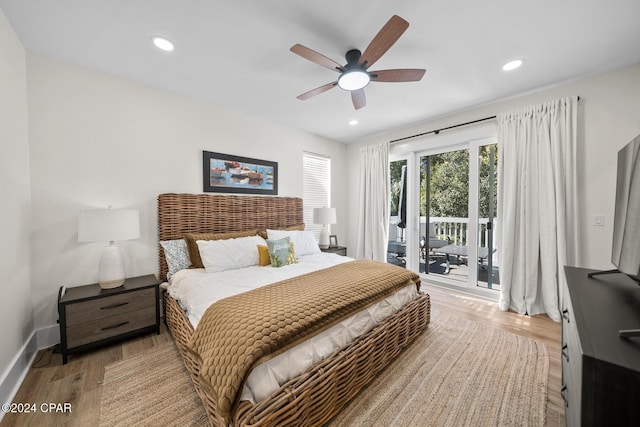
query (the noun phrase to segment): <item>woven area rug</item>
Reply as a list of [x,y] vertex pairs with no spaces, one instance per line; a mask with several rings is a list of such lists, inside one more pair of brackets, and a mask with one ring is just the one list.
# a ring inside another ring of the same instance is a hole
[[173,342],[168,342],[128,358],[105,367],[101,402],[100,427],[125,426],[209,426],[208,420],[200,399],[195,391],[188,373]]
[[432,310],[432,320],[426,333],[422,335],[332,421],[331,426],[542,426],[545,422],[549,364],[548,350],[544,344],[513,334]]
[[[330,423],[330,427],[349,426],[541,426],[545,423],[549,362],[548,351],[544,345],[530,339],[492,328],[432,309],[432,319],[428,329]],[[178,353],[173,344],[169,343],[106,367],[101,407],[101,426],[132,425],[207,425],[206,417]]]

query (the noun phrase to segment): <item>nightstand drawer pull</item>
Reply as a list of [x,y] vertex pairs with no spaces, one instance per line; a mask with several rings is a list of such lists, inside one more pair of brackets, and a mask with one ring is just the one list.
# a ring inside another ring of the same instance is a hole
[[570,319],[568,313],[568,309],[564,309],[563,311],[562,309],[562,317],[567,320],[568,323],[570,323]]
[[102,307],[100,307],[101,310],[106,309],[111,309],[123,306],[129,304],[129,302],[120,302],[122,303],[118,303]]
[[101,328],[102,331],[106,330],[118,328],[125,325],[129,323],[129,321],[126,321],[115,325],[104,327]]
[[561,395],[565,403],[565,406],[568,407],[569,405],[569,403],[566,394],[567,390],[567,386],[563,386],[561,390]]
[[564,358],[565,356],[566,361],[569,362],[569,357],[568,352],[566,352],[564,351],[568,349],[568,347],[566,343],[562,348],[562,352],[561,353]]

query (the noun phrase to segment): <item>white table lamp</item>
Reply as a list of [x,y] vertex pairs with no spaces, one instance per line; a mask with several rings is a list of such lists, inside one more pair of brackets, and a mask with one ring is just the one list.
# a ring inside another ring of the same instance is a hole
[[327,225],[336,223],[336,208],[331,208],[326,207],[322,208],[314,208],[313,213],[313,222],[316,224],[322,224],[323,226],[320,234],[319,245],[320,249],[325,249],[329,248],[330,244],[328,230]]
[[104,249],[100,261],[98,275],[98,282],[101,288],[106,289],[119,287],[124,283],[125,277],[124,263],[121,253],[114,241],[135,239],[140,237],[139,212],[134,209],[110,209],[99,209],[83,210],[80,217],[78,232],[78,242],[109,242],[108,246]]

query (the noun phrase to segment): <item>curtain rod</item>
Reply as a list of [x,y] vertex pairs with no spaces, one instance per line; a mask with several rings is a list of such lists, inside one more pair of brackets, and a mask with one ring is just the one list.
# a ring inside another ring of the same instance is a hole
[[[442,131],[464,126],[481,122],[496,119],[496,115],[488,117],[450,126],[438,129],[433,130],[426,132],[405,137],[393,140],[390,141],[390,145],[391,144],[418,137],[423,136],[430,134],[438,134]],[[577,100],[580,101],[580,97],[578,95]]]
[[489,120],[496,119],[496,115],[484,118],[475,120],[442,128],[433,130],[426,132],[405,137],[397,139],[390,141],[390,145],[391,144],[418,137],[423,136],[430,134],[438,134],[442,131],[451,129],[472,124]]

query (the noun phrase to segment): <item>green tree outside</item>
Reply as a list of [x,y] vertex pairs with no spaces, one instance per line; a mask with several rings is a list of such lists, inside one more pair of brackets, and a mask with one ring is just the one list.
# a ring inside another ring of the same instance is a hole
[[[429,195],[430,199],[430,217],[455,217],[468,218],[469,184],[469,150],[459,150],[421,158],[420,169],[420,216],[426,216],[427,173],[429,166],[431,178]],[[490,212],[495,215],[497,207],[496,197],[491,197],[491,207],[489,193],[491,184],[490,169],[491,163],[493,163],[493,194],[497,195],[497,147],[494,147],[494,155],[492,159],[490,146],[482,146],[479,152],[479,194],[481,195],[479,203],[479,218],[488,218]],[[406,160],[390,162],[391,194],[391,215],[397,215],[400,195],[402,166],[406,164]]]

